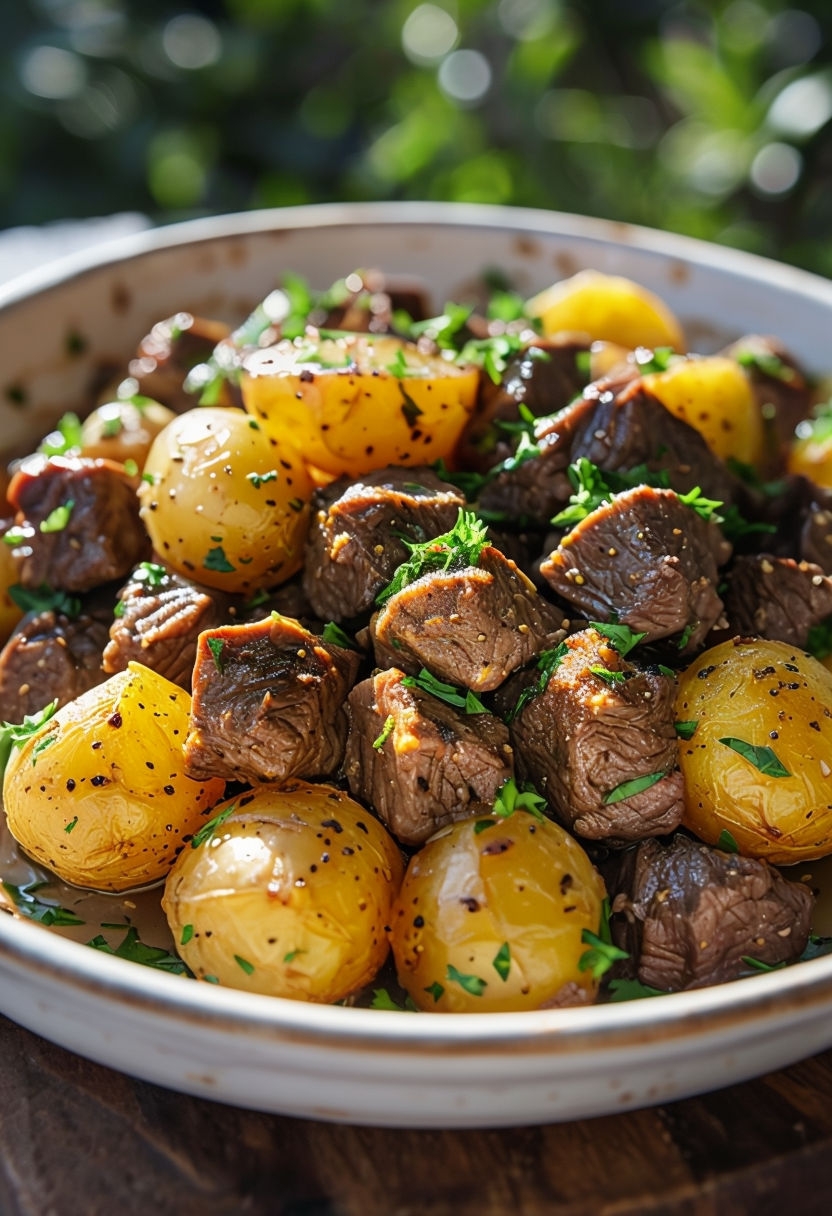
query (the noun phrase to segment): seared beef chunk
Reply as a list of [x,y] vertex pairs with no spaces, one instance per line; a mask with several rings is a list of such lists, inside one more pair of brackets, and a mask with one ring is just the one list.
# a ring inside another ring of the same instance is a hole
[[718,566],[729,559],[731,548],[716,524],[706,521],[672,491],[640,486],[614,496],[611,502],[594,510],[563,538],[558,548],[540,565],[540,572],[556,593],[580,609],[588,619],[616,620],[636,631],[647,633],[647,642],[683,633],[687,650],[696,649],[719,618],[724,607],[715,589],[719,579]]
[[344,766],[352,795],[371,805],[396,837],[405,844],[419,845],[443,825],[472,814],[485,805],[490,808],[501,785],[514,773],[507,727],[490,713],[465,714],[417,687],[407,687],[403,671],[392,667],[355,686],[349,698],[350,727]]
[[313,503],[313,517],[306,549],[304,589],[315,612],[324,620],[344,621],[370,609],[378,592],[389,582],[397,567],[409,557],[406,541],[418,543],[438,536],[451,529],[465,500],[462,494],[427,468],[386,468],[352,481],[344,476],[316,493]]
[[674,680],[654,670],[640,670],[624,659],[602,635],[590,628],[569,637],[558,651],[543,655],[531,672],[518,673],[497,693],[498,712],[511,719],[510,731],[518,774],[546,796],[561,822],[579,836],[613,845],[671,832],[680,823],[683,811],[682,775],[677,771],[677,743],[674,725]]
[[728,575],[725,605],[732,633],[742,635],[757,635],[806,649],[810,631],[832,614],[832,581],[814,564],[766,555],[748,555],[736,559]]
[[34,591],[44,586],[78,593],[126,576],[139,561],[150,556],[150,543],[139,515],[135,481],[127,476],[122,465],[102,459],[35,456],[23,460],[9,485],[9,500],[16,511],[15,527],[24,537],[15,549],[20,584]]
[[619,946],[629,951],[639,980],[646,985],[666,992],[698,988],[731,980],[754,968],[743,959],[748,957],[768,965],[797,960],[807,944],[813,903],[812,893],[804,883],[788,881],[766,862],[723,852],[678,833],[669,842],[645,841],[623,855],[616,877],[606,877],[612,900],[612,935]]
[[284,781],[294,776],[309,779],[331,776],[341,762],[347,732],[346,697],[358,671],[359,655],[340,647],[324,644],[296,621],[280,616],[249,624],[223,626],[200,634],[193,680],[193,699],[185,756],[189,773],[198,778],[216,775],[243,781]]
[[110,626],[109,639],[103,657],[104,671],[111,674],[125,669],[130,660],[139,662],[184,688],[190,690],[199,632],[233,621],[236,607],[243,602],[216,590],[201,587],[154,563],[139,564],[120,593],[120,607]]
[[519,408],[521,404],[536,417],[552,414],[569,404],[586,384],[588,377],[581,365],[581,354],[589,358],[588,343],[569,335],[560,338],[536,339],[510,361],[498,386],[493,385],[488,377],[484,377],[478,406],[466,425],[458,446],[457,455],[463,468],[487,469],[511,452],[505,443],[508,433],[499,426],[500,422],[516,422],[520,417]]
[[832,576],[832,491],[814,485],[801,478],[804,491],[804,499],[809,501],[802,507],[799,540],[800,557],[819,566],[824,573]]
[[324,328],[336,328],[351,332],[388,333],[394,328],[394,316],[401,309],[415,322],[430,316],[428,299],[418,281],[395,280],[391,281],[377,268],[351,274],[345,281],[343,295],[339,302],[330,301],[323,307],[315,309],[309,318],[309,323]]
[[725,349],[722,353],[738,360],[750,376],[760,410],[764,434],[763,470],[767,476],[775,477],[785,469],[788,452],[797,424],[809,414],[811,402],[811,388],[804,372],[794,358],[776,338],[758,335],[747,335]]
[[140,343],[135,357],[128,365],[129,374],[137,381],[139,393],[160,402],[179,413],[189,410],[197,404],[195,396],[183,389],[184,380],[191,369],[211,356],[216,345],[228,337],[230,330],[224,323],[193,316],[185,311],[157,323]]
[[666,471],[669,487],[683,494],[698,486],[707,497],[730,504],[738,492],[735,479],[709,448],[699,432],[674,415],[642,388],[641,380],[628,381],[618,393],[603,381],[590,385],[582,397],[551,418],[540,421],[534,431],[540,453],[525,458],[510,469],[499,473],[484,489],[479,502],[485,510],[502,513],[509,519],[525,518],[544,523],[568,502],[572,489],[565,470],[582,456],[606,472],[626,472],[643,464],[650,473]]
[[113,611],[113,595],[108,591],[102,591],[89,598],[76,614],[50,610],[29,614],[17,627],[0,653],[0,718],[19,724],[25,715],[35,713],[57,698],[60,707],[106,679],[101,663]]
[[370,624],[378,665],[396,664],[411,672],[424,667],[443,680],[485,693],[498,687],[511,672],[529,662],[540,650],[557,644],[569,622],[535,591],[533,584],[499,550],[487,545],[480,553],[478,565],[447,572],[427,573],[389,598]]

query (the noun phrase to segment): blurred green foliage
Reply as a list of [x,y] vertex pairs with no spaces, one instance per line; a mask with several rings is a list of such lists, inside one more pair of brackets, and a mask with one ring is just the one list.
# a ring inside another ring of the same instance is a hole
[[340,199],[450,199],[538,206],[638,222],[749,248],[832,274],[832,190],[832,6],[828,0],[806,0],[799,9],[768,0],[692,3],[632,0],[208,0],[188,6],[175,0],[17,0],[5,7],[0,116],[0,226],[137,209],[158,220],[255,207]]

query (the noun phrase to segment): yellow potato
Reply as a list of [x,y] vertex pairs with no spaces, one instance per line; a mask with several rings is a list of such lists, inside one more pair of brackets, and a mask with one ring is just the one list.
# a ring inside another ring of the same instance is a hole
[[107,458],[122,463],[131,459],[142,469],[153,440],[175,417],[174,412],[160,403],[139,397],[132,400],[114,400],[99,405],[84,421],[81,432],[81,452],[82,456]]
[[818,419],[804,421],[798,424],[795,437],[789,453],[787,466],[790,473],[804,476],[819,486],[832,489],[832,421],[828,415],[821,415]]
[[649,374],[643,377],[644,387],[662,402],[669,411],[699,431],[713,452],[723,460],[731,458],[752,466],[761,460],[763,449],[763,422],[750,379],[736,360],[720,356],[674,360],[665,371]]
[[384,930],[404,871],[399,850],[379,821],[347,795],[329,786],[293,781],[282,787],[267,784],[219,807],[214,831],[195,837],[191,847],[182,852],[167,881],[163,905],[180,954],[197,977],[260,993],[323,1003],[340,1001],[373,978],[389,952]]
[[296,448],[308,464],[329,474],[357,476],[389,464],[412,466],[449,458],[476,402],[480,374],[476,368],[461,367],[440,357],[423,355],[414,344],[392,337],[348,334],[339,338],[287,340],[244,357],[241,385],[244,404],[269,435]]
[[798,649],[781,642],[738,638],[724,642],[699,656],[679,678],[676,714],[690,738],[680,741],[680,762],[685,788],[685,825],[708,844],[719,844],[721,833],[729,832],[742,854],[784,865],[832,854],[832,674],[820,662]]
[[141,514],[155,549],[165,563],[186,577],[221,590],[246,594],[282,583],[301,567],[313,485],[297,455],[266,435],[256,421],[239,408],[200,407],[179,416],[157,436],[148,455],[140,490]]
[[12,747],[4,778],[3,795],[10,830],[25,851],[68,883],[101,891],[122,891],[150,884],[166,875],[184,841],[199,829],[224,790],[223,780],[194,781],[185,774],[181,746],[187,730],[190,694],[140,664],[131,662],[127,668],[63,707],[18,748]]
[[652,348],[668,346],[680,352],[685,349],[684,336],[679,322],[664,302],[651,292],[626,278],[608,275],[592,270],[584,270],[570,278],[556,283],[527,302],[528,315],[540,318],[545,336],[567,331],[584,333],[592,339],[615,343],[629,350],[642,346]]
[[12,554],[12,546],[5,543],[0,538],[0,647],[7,641],[12,631],[23,616],[23,612],[9,593],[9,587],[16,585],[19,581],[18,567]]
[[605,891],[603,883],[580,845],[553,821],[539,822],[522,809],[503,820],[483,816],[458,822],[440,832],[412,857],[392,916],[390,937],[400,982],[420,1009],[444,1012],[486,1012],[540,1008],[560,998],[570,1003],[594,999],[598,983],[589,969],[581,970],[578,963],[588,947],[582,940],[583,930],[598,931]]

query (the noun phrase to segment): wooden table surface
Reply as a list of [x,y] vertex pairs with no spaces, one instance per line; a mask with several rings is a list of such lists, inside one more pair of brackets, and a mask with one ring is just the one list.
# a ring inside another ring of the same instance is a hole
[[0,1216],[327,1216],[631,1216],[638,1214],[782,1216],[787,1204],[802,1216],[832,1213],[832,1051],[767,1077],[712,1094],[624,1115],[521,1129],[455,1132],[354,1128],[251,1112],[177,1094],[94,1065],[0,1018]]

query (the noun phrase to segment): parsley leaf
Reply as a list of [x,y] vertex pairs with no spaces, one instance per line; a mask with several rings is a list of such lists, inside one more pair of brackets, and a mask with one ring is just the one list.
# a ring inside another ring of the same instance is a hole
[[539,795],[532,786],[528,785],[519,790],[514,777],[507,779],[500,788],[495,799],[491,813],[498,818],[503,819],[510,817],[516,810],[525,810],[539,822],[544,822],[546,817],[541,809],[547,805],[546,799]]
[[46,926],[77,925],[86,923],[72,911],[55,904],[42,901],[33,894],[34,890],[41,887],[43,883],[30,883],[17,886],[4,880],[2,886],[12,899],[19,911],[26,917]]
[[609,923],[610,909],[609,899],[603,899],[598,935],[586,929],[582,931],[581,942],[589,947],[577,961],[580,972],[590,970],[597,981],[613,966],[616,961],[629,959],[629,953],[613,945]]
[[505,717],[505,721],[510,724],[514,720],[530,701],[545,691],[552,675],[569,652],[565,642],[561,642],[556,648],[548,649],[541,652],[536,664],[536,668],[540,674],[536,682],[528,686],[522,690],[513,708],[509,710]]
[[323,641],[328,644],[339,646],[343,648],[355,651],[357,648],[355,641],[333,621],[329,621],[324,626],[321,636]]
[[191,974],[185,963],[176,956],[171,954],[164,948],[151,946],[142,942],[135,927],[128,926],[123,940],[117,948],[113,949],[102,935],[98,935],[86,944],[102,952],[137,963],[174,974],[187,975]]
[[668,775],[664,772],[655,772],[637,777],[621,783],[604,796],[603,801],[606,806],[634,796],[648,789]]
[[40,613],[50,611],[75,619],[80,613],[82,608],[81,600],[62,591],[53,591],[44,584],[39,589],[34,591],[19,584],[12,584],[7,589],[9,596],[19,608],[25,612],[33,612]]
[[637,347],[634,353],[635,361],[642,376],[667,371],[673,360],[678,357],[672,347],[656,347],[653,351],[645,347]]
[[635,632],[625,625],[603,623],[591,621],[589,626],[608,639],[614,648],[624,658],[647,636],[647,632]]
[[690,740],[694,735],[699,724],[699,720],[686,720],[674,722],[677,737],[683,740]]
[[461,973],[453,964],[447,963],[446,980],[459,984],[468,994],[478,997],[482,996],[485,988],[487,987],[487,981],[475,975]]
[[422,668],[417,676],[405,676],[401,682],[404,687],[411,688],[417,688],[454,707],[463,709],[466,714],[477,714],[490,712],[475,694],[469,689],[464,691],[456,686],[440,681],[426,669]]
[[667,995],[662,991],[645,985],[636,979],[616,978],[609,981],[610,1002],[612,1003],[646,998]]
[[708,499],[702,493],[700,487],[696,486],[685,494],[678,494],[679,501],[692,509],[705,521],[713,520],[718,523],[722,523],[722,517],[715,513],[723,505],[722,501]]
[[272,470],[265,473],[250,472],[246,474],[246,479],[252,484],[254,488],[259,488],[263,485],[278,480],[278,474],[276,470]]
[[433,997],[435,1003],[444,995],[445,988],[441,984],[435,981],[432,984],[424,988],[424,991]]
[[32,715],[25,715],[21,724],[15,724],[4,722],[0,728],[0,778],[2,778],[12,747],[21,748],[31,736],[38,733],[41,729],[54,715],[58,706],[58,702],[56,698],[41,710]]
[[775,753],[770,747],[753,745],[744,740],[734,737],[723,737],[717,741],[734,751],[759,770],[762,774],[778,778],[788,777],[792,775],[781,762]]
[[510,947],[508,942],[504,942],[500,947],[497,953],[492,961],[492,965],[502,980],[506,982],[510,973],[511,965],[511,960]]
[[380,733],[372,744],[373,749],[380,750],[395,729],[395,717],[390,713],[386,718]]
[[756,371],[765,376],[788,383],[794,380],[797,374],[794,369],[773,353],[746,349],[738,351],[735,355],[736,362],[750,371]]
[[233,572],[236,568],[228,559],[222,546],[218,545],[208,551],[204,560],[203,565],[205,569],[226,573]]
[[380,605],[426,573],[437,571],[449,571],[477,565],[482,549],[489,544],[486,527],[474,512],[468,512],[460,508],[456,523],[450,531],[434,539],[419,543],[403,542],[410,551],[410,557],[398,567],[391,581],[377,595],[375,604]]
[[739,853],[739,847],[736,840],[731,832],[727,829],[723,829],[720,833],[715,846],[725,852],[735,854]]
[[143,582],[152,588],[156,588],[162,585],[166,578],[168,573],[165,567],[159,564],[148,561],[142,561],[136,568],[133,573],[133,580]]
[[570,465],[567,474],[574,491],[569,499],[569,505],[551,519],[552,525],[559,528],[572,528],[599,507],[610,500],[611,492],[608,482],[597,466],[583,456]]
[[406,997],[403,1004],[398,1004],[390,994],[386,988],[373,989],[373,996],[370,1006],[371,1009],[404,1012],[417,1012],[417,1008],[409,996]]
[[196,832],[191,840],[191,846],[194,850],[199,847],[212,837],[215,831],[229,818],[236,808],[236,803],[232,803],[231,805],[225,808],[207,822]]
[[47,435],[38,448],[40,453],[50,457],[63,455],[78,450],[82,447],[82,427],[79,417],[74,413],[70,412],[63,415],[58,422],[56,430]]
[[224,649],[225,643],[223,639],[218,637],[207,637],[207,644],[212,656],[217,673],[223,674],[224,669],[224,665],[222,657]]
[[611,670],[599,665],[593,665],[588,668],[591,673],[613,687],[624,682],[628,679],[628,673],[623,671]]
[[53,509],[39,525],[39,531],[44,534],[56,533],[66,529],[74,507],[74,500],[70,499],[65,503],[60,505]]

